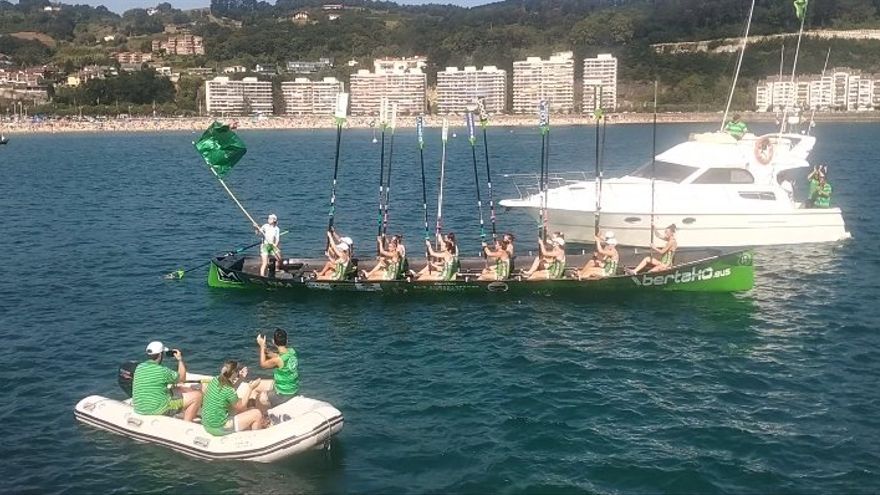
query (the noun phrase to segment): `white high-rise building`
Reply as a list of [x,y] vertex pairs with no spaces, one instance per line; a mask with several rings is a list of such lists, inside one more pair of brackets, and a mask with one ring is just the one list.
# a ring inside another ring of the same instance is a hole
[[425,112],[427,80],[425,74],[419,69],[399,70],[382,71],[377,73],[366,70],[359,70],[356,74],[352,74],[350,81],[351,103],[351,115],[377,115],[380,109],[381,99],[387,97],[389,104],[397,103],[399,115],[416,115]]
[[809,108],[812,110],[828,110],[832,106],[833,94],[833,78],[829,76],[813,78],[810,82],[810,97]]
[[374,59],[374,72],[379,73],[387,72],[412,71],[416,70],[423,71],[427,68],[427,57],[421,56],[416,56],[412,57],[388,58]]
[[769,89],[769,85],[764,83],[759,83],[756,88],[756,95],[755,104],[757,112],[768,112],[772,107],[772,101]]
[[247,77],[239,81],[231,80],[227,77],[219,76],[205,82],[207,111],[212,114],[229,115],[271,114],[273,110],[273,104],[272,83],[267,81],[260,81],[254,77]]
[[483,99],[487,112],[494,114],[503,113],[505,108],[506,88],[506,71],[493,66],[486,66],[479,70],[471,66],[460,70],[456,67],[448,67],[443,71],[437,73],[437,105],[434,113],[443,114],[463,114],[469,106],[473,105],[477,99]]
[[837,68],[832,71],[832,106],[833,108],[842,110],[847,108],[848,96],[848,81],[851,71],[847,68]]
[[615,111],[617,104],[617,86],[618,60],[610,54],[600,54],[595,58],[584,59],[583,82],[583,112],[595,111],[598,106],[607,111]]
[[337,95],[345,90],[343,83],[334,77],[326,77],[322,80],[313,81],[306,78],[297,78],[293,81],[283,82],[281,87],[285,105],[285,113],[289,115],[302,115],[306,114],[321,115],[333,115],[335,108]]
[[523,61],[513,62],[513,113],[537,113],[539,102],[543,99],[548,101],[551,113],[571,113],[574,109],[574,64],[572,52],[562,52],[553,54],[550,58],[545,60],[538,57],[529,57]]
[[780,81],[770,78],[760,81],[757,87],[755,104],[758,111],[782,111],[785,107],[826,111],[830,110],[867,111],[880,107],[880,92],[877,79],[873,76],[865,75],[847,68],[835,68],[824,76],[816,75],[794,83],[790,81]]

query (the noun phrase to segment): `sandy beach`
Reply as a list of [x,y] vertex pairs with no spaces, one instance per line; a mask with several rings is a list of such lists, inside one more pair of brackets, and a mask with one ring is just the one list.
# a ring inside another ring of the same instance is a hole
[[[309,116],[235,117],[161,118],[95,118],[73,119],[66,118],[34,120],[30,118],[0,121],[0,134],[94,132],[161,132],[202,131],[215,120],[236,124],[238,129],[280,129],[319,129],[335,127],[335,122],[331,117],[308,115]],[[659,113],[656,120],[661,123],[701,123],[720,122],[722,112],[686,113]],[[818,122],[842,122],[880,121],[880,112],[836,112],[832,113],[817,113],[814,118]],[[537,117],[530,115],[500,115],[491,117],[490,126],[527,127],[537,125]],[[652,123],[654,114],[646,113],[608,113],[608,125]],[[551,115],[551,126],[584,125],[595,122],[590,115],[582,114]],[[369,128],[376,125],[376,117],[348,117],[346,128]],[[742,113],[745,122],[775,122],[777,117],[774,113]],[[444,116],[427,115],[424,122],[430,127],[440,127]],[[400,116],[398,120],[398,127],[415,127],[415,116]],[[452,128],[464,128],[463,115],[449,115],[448,119]]]

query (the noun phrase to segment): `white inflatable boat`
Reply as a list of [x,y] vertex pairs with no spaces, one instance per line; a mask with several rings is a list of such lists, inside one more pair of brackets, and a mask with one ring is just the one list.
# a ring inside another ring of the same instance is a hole
[[[209,460],[239,460],[259,462],[272,462],[310,449],[322,447],[343,428],[343,417],[341,412],[327,402],[298,396],[268,411],[270,415],[280,418],[280,422],[262,430],[232,433],[224,436],[215,436],[207,433],[199,423],[186,422],[181,419],[164,416],[147,416],[134,413],[130,400],[121,401],[96,395],[92,395],[79,401],[75,408],[75,415],[78,420],[98,428],[145,442],[155,443],[197,458]],[[187,378],[197,380],[210,377],[188,374]]]

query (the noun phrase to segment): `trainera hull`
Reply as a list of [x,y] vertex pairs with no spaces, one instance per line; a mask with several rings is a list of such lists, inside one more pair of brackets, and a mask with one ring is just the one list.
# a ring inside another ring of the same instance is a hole
[[[425,281],[368,281],[358,280],[336,281],[319,281],[311,279],[305,272],[296,273],[273,277],[262,277],[241,268],[242,257],[222,257],[213,259],[208,274],[208,285],[215,288],[234,289],[282,290],[294,293],[325,292],[362,292],[384,294],[451,293],[468,294],[488,293],[537,294],[560,293],[582,294],[614,292],[682,291],[697,292],[740,292],[750,290],[754,284],[754,274],[751,251],[738,251],[699,259],[684,263],[662,272],[614,276],[596,280],[579,280],[572,278],[554,280],[528,281],[515,278],[503,281],[478,281],[475,275],[460,275],[456,280],[447,282]],[[319,265],[316,259],[313,264]]]

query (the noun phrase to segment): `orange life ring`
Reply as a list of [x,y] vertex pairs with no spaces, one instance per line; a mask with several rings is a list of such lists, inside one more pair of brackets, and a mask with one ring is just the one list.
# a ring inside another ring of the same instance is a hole
[[774,148],[772,145],[769,137],[765,136],[756,141],[754,147],[754,155],[756,160],[763,165],[768,165],[772,160],[774,153]]

